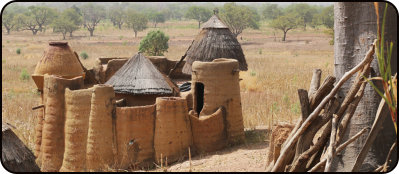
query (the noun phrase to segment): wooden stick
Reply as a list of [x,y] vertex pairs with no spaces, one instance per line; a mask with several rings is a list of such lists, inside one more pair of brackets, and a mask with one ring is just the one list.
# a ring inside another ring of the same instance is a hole
[[298,158],[293,164],[290,170],[290,172],[304,172],[305,166],[306,168],[306,163],[309,158],[318,151],[320,150],[320,149],[325,143],[327,139],[330,134],[331,128],[331,122],[330,120],[327,124],[326,128],[324,129],[322,134],[318,140],[317,140],[316,144],[300,155]]
[[[311,145],[313,139],[317,132],[330,120],[331,120],[333,114],[338,110],[339,104],[338,100],[334,97],[328,104],[324,109],[324,113],[318,116],[314,119],[312,123],[302,135],[302,139],[298,139],[297,147],[300,143],[303,149],[298,150],[298,147],[297,151],[306,151]],[[293,159],[295,160],[299,157],[300,153]]]
[[282,171],[284,168],[283,163],[286,157],[286,155],[287,151],[292,150],[294,145],[298,139],[300,134],[302,134],[310,124],[321,111],[330,99],[335,96],[335,95],[344,83],[345,82],[354,74],[358,71],[362,69],[364,65],[365,65],[373,59],[374,50],[374,46],[377,40],[375,40],[372,47],[370,49],[361,63],[360,63],[352,69],[344,74],[337,84],[332,90],[322,101],[316,108],[303,123],[293,137],[287,144],[282,151],[280,156],[273,167],[272,172]]
[[189,172],[192,172],[192,167],[191,156],[191,152],[190,147],[188,147],[189,159]]
[[383,170],[383,165],[380,166],[373,171],[374,172],[381,172],[382,168]]
[[185,53],[181,58],[178,63],[177,62],[173,68],[172,68],[168,74],[168,77],[170,77],[170,79],[172,74],[175,70],[181,63],[185,58],[187,56],[187,52],[191,47],[194,41],[195,41],[194,39],[188,48]]
[[[351,138],[344,143],[340,145],[337,149],[335,154],[332,155],[335,155],[339,153],[343,150],[344,150],[345,147],[354,141],[369,129],[370,128],[363,128],[363,129]],[[322,167],[326,164],[327,160],[325,157],[323,160],[322,160],[311,169],[307,172],[314,172],[318,170],[318,169]]]
[[[302,115],[301,119],[304,120],[308,117],[310,112],[309,108],[309,104],[308,95],[307,91],[303,89],[298,89],[298,94],[300,102]],[[302,141],[309,141],[302,139],[305,137],[301,136],[298,138],[298,142],[296,147],[294,161],[299,157],[299,155],[305,151],[307,147],[304,147]]]
[[330,143],[329,148],[328,146],[329,151],[327,159],[326,166],[324,172],[330,172],[331,170],[331,165],[333,158],[334,153],[335,155],[336,140],[335,142],[336,137],[338,122],[338,116],[334,114],[334,116],[332,120],[332,126],[330,138]]
[[312,79],[310,84],[308,96],[309,100],[311,100],[310,98],[316,93],[320,86],[321,73],[322,73],[321,69],[314,69],[313,72]]
[[377,110],[376,118],[375,119],[370,132],[367,138],[366,137],[366,141],[356,159],[356,161],[352,169],[352,172],[354,172],[358,171],[363,163],[364,159],[365,159],[368,152],[375,139],[380,131],[384,121],[387,116],[388,112],[387,106],[384,99],[381,99],[379,106]]
[[44,106],[44,104],[39,105],[31,108],[33,109],[31,110],[36,110],[37,109],[45,107]]
[[397,143],[396,139],[395,141],[391,147],[386,159],[386,160],[383,166],[382,172],[387,172],[388,167],[388,163],[391,155],[397,144]]
[[303,121],[301,118],[299,119],[298,120],[295,127],[293,129],[288,137],[284,142],[282,145],[282,147],[285,147],[286,143],[289,141],[299,128],[301,125]]
[[315,108],[329,92],[333,89],[336,78],[333,76],[328,76],[324,81],[320,87],[316,92],[315,94],[311,96],[309,100],[310,106],[310,111],[313,111]]

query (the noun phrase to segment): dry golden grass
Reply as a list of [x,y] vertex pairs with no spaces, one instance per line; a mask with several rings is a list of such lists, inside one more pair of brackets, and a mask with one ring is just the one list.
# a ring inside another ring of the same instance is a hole
[[[260,125],[269,125],[273,122],[293,122],[300,116],[300,107],[297,95],[297,88],[308,89],[313,69],[318,68],[323,70],[322,79],[328,74],[333,74],[333,47],[327,43],[331,39],[320,30],[307,29],[307,31],[298,30],[288,31],[287,42],[280,42],[281,32],[276,31],[276,42],[272,30],[263,24],[260,30],[245,29],[242,35],[242,40],[238,37],[247,60],[249,70],[245,72],[240,72],[241,83],[240,81],[244,124],[248,129]],[[22,70],[26,69],[29,75],[33,73],[36,64],[41,57],[50,40],[59,40],[63,37],[49,29],[44,33],[39,33],[34,37],[30,31],[17,32],[13,31],[9,36],[2,31],[2,121],[10,123],[17,127],[17,133],[24,142],[28,144],[29,148],[33,149],[33,137],[36,112],[30,109],[39,104],[39,94],[35,91],[36,87],[32,79],[24,80],[20,78]],[[99,26],[94,33],[95,37],[89,37],[89,31],[82,29],[76,32],[73,38],[66,37],[69,44],[78,54],[84,51],[90,56],[81,62],[89,69],[95,64],[95,59],[102,56],[109,57],[132,57],[138,50],[138,45],[142,37],[153,28],[138,33],[138,38],[134,38],[134,32],[127,29],[117,30],[108,23]],[[169,44],[169,49],[165,56],[171,59],[178,60],[182,56],[194,37],[198,34],[199,30],[195,21],[170,21],[157,25],[170,37]],[[21,48],[21,54],[16,53],[17,48]]]

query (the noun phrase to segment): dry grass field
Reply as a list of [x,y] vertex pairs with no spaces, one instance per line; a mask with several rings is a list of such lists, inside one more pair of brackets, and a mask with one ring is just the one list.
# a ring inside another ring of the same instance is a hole
[[[298,29],[288,32],[286,43],[281,41],[282,32],[268,28],[264,22],[259,30],[246,29],[238,38],[244,51],[248,65],[249,70],[245,72],[240,72],[241,83],[240,81],[244,124],[247,129],[262,125],[268,126],[272,123],[281,122],[294,123],[300,114],[300,107],[297,92],[298,88],[308,89],[313,69],[318,68],[322,69],[322,80],[329,74],[333,74],[333,46],[329,44],[330,36],[324,34],[323,29],[316,30],[309,28],[305,31]],[[36,64],[40,59],[50,40],[62,40],[62,34],[54,33],[49,29],[44,33],[39,33],[34,37],[30,31],[12,31],[10,35],[2,31],[2,121],[10,123],[15,126],[17,135],[33,149],[33,137],[35,118],[36,113],[30,109],[38,104],[39,96],[34,83],[30,76],[34,71]],[[85,52],[89,55],[88,59],[81,61],[88,70],[94,66],[96,57],[131,57],[137,52],[140,39],[145,36],[147,32],[155,28],[151,28],[139,33],[135,39],[133,31],[127,29],[119,30],[115,28],[109,23],[102,23],[94,32],[95,37],[89,37],[89,33],[85,28],[75,32],[72,38],[67,37],[68,44],[79,54]],[[157,26],[170,37],[169,44],[169,51],[164,55],[170,59],[178,60],[185,52],[192,40],[199,32],[196,21],[168,21]],[[22,50],[20,54],[16,54],[18,49]]]

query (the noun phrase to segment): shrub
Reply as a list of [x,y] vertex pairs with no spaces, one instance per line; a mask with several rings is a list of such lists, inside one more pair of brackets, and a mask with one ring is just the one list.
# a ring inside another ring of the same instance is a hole
[[148,33],[146,37],[141,40],[139,47],[139,51],[142,52],[143,52],[150,56],[163,56],[163,52],[167,52],[168,47],[168,43],[169,37],[159,30],[155,30],[157,31],[152,31]]
[[87,53],[83,51],[80,55],[81,58],[85,59],[89,58],[89,57]]
[[23,80],[29,80],[30,76],[28,72],[27,73],[26,69],[22,69],[20,76],[20,79]]
[[123,38],[122,34],[120,37],[119,35],[119,40],[122,40]]
[[21,53],[21,49],[19,47],[16,51],[17,54],[20,54]]

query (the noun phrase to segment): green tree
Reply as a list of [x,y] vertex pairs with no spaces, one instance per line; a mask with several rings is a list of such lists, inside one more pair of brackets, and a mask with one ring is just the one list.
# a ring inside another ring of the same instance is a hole
[[144,14],[136,12],[135,10],[131,9],[129,9],[127,13],[126,23],[127,23],[129,28],[133,29],[134,33],[135,33],[135,37],[137,37],[137,33],[146,29],[147,27],[148,20],[146,16]]
[[256,11],[256,10],[250,8],[242,5],[238,5],[234,3],[226,3],[221,10],[220,17],[223,22],[229,27],[232,32],[236,37],[240,34],[241,34],[244,29],[248,28],[259,29],[259,25],[258,21],[260,20],[260,17]]
[[201,22],[205,22],[210,18],[212,14],[211,10],[208,9],[203,7],[197,6],[191,6],[188,10],[185,15],[186,18],[190,19],[194,19],[198,21],[198,28],[200,28],[200,26]]
[[317,12],[316,8],[313,7],[308,4],[302,3],[298,4],[293,4],[289,6],[285,9],[286,12],[284,13],[291,13],[296,15],[300,20],[300,24],[303,26],[304,30],[306,30],[306,26],[312,22],[313,18],[313,17]]
[[285,41],[286,39],[286,35],[289,30],[296,28],[299,24],[300,20],[298,20],[298,19],[295,15],[291,14],[287,14],[287,15],[280,16],[277,18],[271,21],[270,26],[275,29],[283,31],[283,36],[282,41]]
[[276,4],[266,4],[263,9],[262,12],[263,18],[266,19],[275,19],[283,14],[283,12],[281,8]]
[[157,31],[152,31],[148,33],[146,37],[141,40],[139,47],[139,51],[142,52],[146,53],[146,55],[153,56],[163,56],[163,52],[167,52],[168,47],[168,43],[169,37],[159,30],[155,30]]
[[15,17],[16,15],[16,13],[8,8],[5,8],[2,15],[2,24],[5,28],[7,32],[7,34],[10,34],[10,31],[15,28],[16,28],[17,25]]
[[124,6],[118,4],[114,4],[110,9],[109,14],[109,19],[110,19],[114,26],[118,26],[119,29],[121,29],[123,24],[125,23],[126,17],[126,11],[124,7]]
[[323,9],[323,10],[320,15],[321,24],[322,24],[328,28],[331,29],[335,28],[334,27],[334,8],[332,4],[331,6],[329,6]]
[[57,32],[62,33],[64,41],[67,33],[70,33],[70,36],[72,36],[72,32],[78,29],[82,21],[82,18],[77,12],[74,8],[69,8],[65,10],[53,21],[52,27],[53,25],[54,29],[54,32]]
[[105,9],[104,7],[99,5],[95,5],[90,3],[91,4],[86,4],[81,7],[81,10],[83,18],[83,24],[85,28],[87,28],[90,33],[90,36],[93,36],[93,31],[94,33],[95,28],[101,20],[105,18]]
[[72,7],[71,8],[65,9],[62,13],[66,20],[71,21],[72,24],[74,24],[69,27],[68,31],[70,35],[71,38],[72,36],[73,31],[78,30],[80,26],[81,26],[83,22],[83,18],[81,14],[79,13],[79,9]]
[[39,31],[42,32],[46,25],[51,24],[53,19],[55,19],[57,16],[57,12],[56,10],[49,7],[43,6],[29,6],[28,9],[28,16],[31,16],[37,24],[38,26]]
[[38,25],[33,16],[29,16],[25,14],[19,14],[15,16],[15,20],[17,24],[17,27],[22,30],[28,30],[32,31],[32,34],[35,35],[36,35],[39,30],[40,30]]
[[165,21],[165,17],[163,13],[159,12],[154,12],[156,13],[150,13],[149,16],[149,20],[151,20],[154,24],[154,28],[156,28],[157,24],[160,23],[164,23]]

